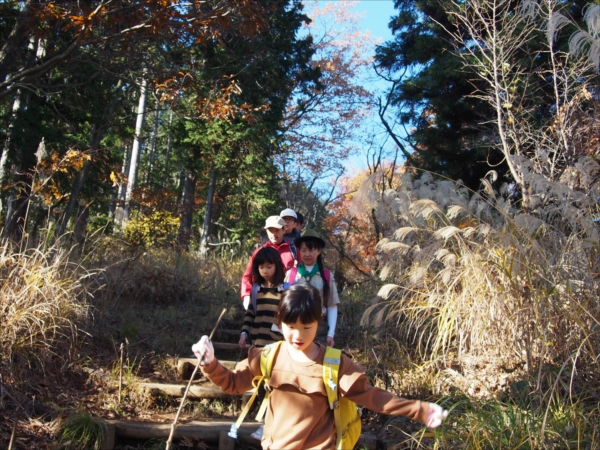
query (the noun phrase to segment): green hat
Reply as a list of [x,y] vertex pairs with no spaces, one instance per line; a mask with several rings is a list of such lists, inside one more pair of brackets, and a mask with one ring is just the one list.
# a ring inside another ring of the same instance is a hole
[[318,242],[323,249],[325,246],[325,242],[314,229],[306,229],[299,238],[296,238],[294,242],[295,246],[299,248],[303,241],[308,240],[313,240]]

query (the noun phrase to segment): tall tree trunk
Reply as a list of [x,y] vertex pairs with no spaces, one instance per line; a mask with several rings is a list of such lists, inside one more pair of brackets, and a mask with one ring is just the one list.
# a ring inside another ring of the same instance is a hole
[[76,204],[78,196],[81,191],[88,176],[91,170],[92,164],[92,160],[87,160],[74,185],[67,206],[57,227],[54,238],[56,240],[63,236]]
[[124,222],[128,220],[131,210],[131,197],[133,191],[137,185],[140,155],[140,148],[143,142],[143,138],[142,134],[145,117],[147,98],[147,81],[144,77],[141,84],[139,103],[138,107],[135,134],[131,155],[129,168],[128,181],[125,198]]
[[148,157],[148,167],[146,175],[145,184],[149,184],[152,170],[154,157],[156,148],[157,136],[159,120],[159,109],[157,105],[155,112],[153,131],[152,136],[150,149]]
[[[118,206],[117,203],[118,199],[120,199],[120,195],[123,183],[119,183],[115,190],[113,186],[109,207],[108,216],[110,219],[114,219],[116,210]],[[123,153],[123,159],[121,171],[121,174],[124,178],[125,172],[125,167],[127,163],[127,150],[126,146],[122,143],[120,147],[120,152]]]
[[75,221],[74,233],[75,241],[79,248],[81,249],[85,243],[87,226],[89,214],[89,207],[83,200],[79,202],[76,223]]
[[14,207],[10,215],[7,214],[6,224],[2,234],[2,239],[11,238],[16,242],[23,246],[22,237],[23,239],[26,223],[26,218],[32,186],[32,181],[30,177],[26,175],[20,175],[16,180],[26,186],[25,189],[20,191],[18,197],[10,196],[14,198],[10,203],[9,210]]
[[180,225],[178,239],[179,246],[183,249],[188,250],[191,238],[193,214],[194,210],[196,183],[197,177],[196,173],[191,170],[188,170],[185,177],[183,193],[183,201],[180,219]]
[[[117,198],[117,202],[115,210],[115,214],[114,218],[117,223],[122,223],[124,219],[124,211],[126,188],[127,184],[124,182],[119,183]],[[121,173],[123,180],[129,172],[129,163],[130,161],[127,144],[123,144],[123,159]]]
[[216,172],[214,168],[210,171],[210,179],[205,212],[201,234],[201,237],[199,253],[201,258],[205,258],[208,248],[208,236],[211,220],[213,201],[216,184]]
[[169,123],[167,140],[167,144],[165,158],[165,170],[162,185],[163,189],[166,187],[169,171],[170,156],[172,139],[171,132],[173,112],[171,108],[169,115]]
[[17,116],[21,106],[20,91],[17,91],[16,97],[13,103],[11,117],[6,133],[6,138],[0,158],[0,189],[4,188],[4,185],[8,177],[7,162],[8,164],[8,155],[10,147],[11,138],[14,131],[14,128]]
[[55,233],[55,240],[59,238],[64,234],[65,230],[77,203],[79,195],[90,173],[93,163],[93,157],[98,150],[101,142],[108,129],[116,107],[121,95],[121,90],[122,82],[120,79],[117,83],[114,96],[103,115],[103,123],[99,126],[94,126],[92,130],[92,134],[90,138],[90,145],[92,157],[86,161],[82,170],[78,178],[74,184],[70,198],[64,213]]

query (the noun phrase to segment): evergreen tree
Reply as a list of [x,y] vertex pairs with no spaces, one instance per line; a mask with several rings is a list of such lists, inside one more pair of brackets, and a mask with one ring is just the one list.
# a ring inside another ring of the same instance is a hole
[[464,63],[453,53],[455,43],[447,31],[457,31],[447,14],[448,9],[455,7],[450,0],[395,0],[395,7],[399,14],[392,18],[389,24],[395,39],[376,48],[376,64],[379,70],[395,81],[394,87],[389,94],[390,104],[397,108],[399,122],[413,130],[405,137],[412,154],[408,161],[417,167],[454,179],[461,179],[470,187],[478,187],[479,181],[489,169],[489,163],[496,164],[502,160],[491,145],[482,137],[486,132],[485,118],[489,115],[489,107],[483,102],[469,96],[475,92],[472,78],[464,67]]

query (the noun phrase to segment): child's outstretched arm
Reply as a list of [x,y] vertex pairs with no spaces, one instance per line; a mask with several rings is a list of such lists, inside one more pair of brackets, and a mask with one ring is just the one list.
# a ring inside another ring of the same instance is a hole
[[202,364],[202,372],[225,393],[232,394],[241,394],[253,388],[252,381],[256,375],[260,375],[260,359],[261,349],[252,347],[249,352],[249,358],[239,363],[233,372],[218,362],[214,356],[214,348],[207,336],[203,336],[198,343],[192,346],[192,350],[198,358],[204,357]]
[[364,369],[343,355],[340,370],[339,386],[341,394],[360,405],[377,412],[393,415],[401,415],[420,422],[432,428],[439,427],[448,413],[442,407],[434,403],[405,399],[387,391],[370,385],[368,379],[364,374]]

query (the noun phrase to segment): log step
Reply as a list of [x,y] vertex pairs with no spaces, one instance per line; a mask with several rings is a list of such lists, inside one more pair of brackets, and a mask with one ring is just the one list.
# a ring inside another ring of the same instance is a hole
[[[176,368],[177,375],[180,380],[189,380],[198,362],[197,358],[176,358],[166,358],[165,361],[170,365]],[[227,361],[219,360],[219,362],[228,368],[234,370],[236,363],[235,361]],[[200,377],[203,374],[199,371],[197,373]]]
[[[115,435],[122,438],[146,440],[153,439],[167,439],[170,433],[171,423],[133,422],[135,421],[113,420],[107,420],[109,433],[112,431]],[[179,440],[184,438],[197,439],[211,443],[218,443],[220,435],[228,433],[234,420],[229,421],[216,421],[204,422],[194,421],[186,423],[179,423],[176,428],[174,435],[174,440]],[[241,444],[260,448],[260,442],[250,437],[250,434],[257,430],[260,424],[256,422],[243,422],[238,431],[238,437],[237,441]]]
[[[193,398],[200,399],[204,398],[213,399],[230,399],[241,398],[244,403],[249,399],[253,392],[253,390],[240,395],[233,395],[224,393],[216,386],[205,386],[191,385],[188,394],[188,398]],[[170,396],[177,397],[182,397],[185,391],[187,385],[175,384],[151,383],[138,383],[144,390],[158,390]]]
[[[118,420],[107,420],[109,432],[113,432],[118,436],[123,438],[147,440],[152,439],[167,439],[170,433],[171,423],[163,423],[141,422]],[[220,435],[229,431],[234,421],[217,420],[204,422],[196,421],[185,423],[179,423],[174,434],[174,439],[192,438],[212,443],[218,443]],[[260,449],[260,443],[249,436],[260,426],[257,422],[243,422],[239,429],[237,442],[243,445],[248,445]],[[370,450],[385,447],[385,442],[380,441],[372,434],[362,434],[357,444],[359,448],[366,448]]]

